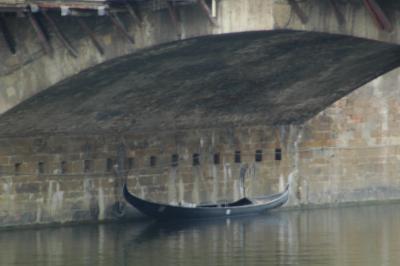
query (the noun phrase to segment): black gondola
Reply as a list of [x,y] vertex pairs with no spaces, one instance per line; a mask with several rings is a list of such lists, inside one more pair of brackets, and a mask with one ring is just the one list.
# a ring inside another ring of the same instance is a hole
[[123,193],[126,200],[134,207],[146,215],[152,217],[159,219],[181,219],[202,218],[221,217],[245,215],[257,214],[267,210],[279,207],[287,202],[289,193],[289,185],[287,185],[285,190],[280,193],[272,195],[253,198],[251,199],[245,197],[231,203],[223,204],[182,206],[180,205],[173,205],[157,203],[144,200],[134,195],[129,192],[126,183],[123,188]]

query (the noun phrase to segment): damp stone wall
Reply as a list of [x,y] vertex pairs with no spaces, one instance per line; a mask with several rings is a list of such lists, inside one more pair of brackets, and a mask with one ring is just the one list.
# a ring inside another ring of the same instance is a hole
[[144,133],[139,135],[113,136],[46,136],[27,138],[0,139],[0,178],[2,186],[0,190],[0,227],[18,225],[98,221],[118,219],[131,212],[121,196],[121,184],[127,178],[130,190],[143,198],[159,202],[178,203],[188,202],[194,203],[229,200],[236,199],[245,194],[249,196],[263,195],[280,191],[288,181],[287,177],[291,167],[291,160],[288,156],[292,149],[287,131],[268,127],[248,127],[242,128],[207,129],[172,132]]
[[400,94],[398,89],[400,84],[400,70],[398,69],[384,75],[360,88],[331,106],[303,125],[279,126],[272,127],[260,126],[194,129],[175,131],[144,132],[140,134],[75,136],[57,135],[0,139],[0,227],[20,225],[98,221],[103,221],[123,218],[133,211],[125,204],[121,194],[121,184],[126,179],[132,192],[149,200],[172,203],[192,202],[196,203],[237,199],[244,194],[251,196],[279,192],[287,182],[292,186],[288,206],[318,206],[393,200],[400,200],[400,137],[399,118]]
[[245,193],[249,197],[281,191],[286,183],[290,183],[290,197],[287,207],[306,207],[395,200],[400,200],[400,129],[398,124],[400,111],[400,69],[396,69],[372,81],[337,102],[304,124],[283,126],[257,126],[193,129],[170,131],[146,132],[127,135],[52,135],[18,138],[0,137],[0,227],[22,225],[77,222],[102,221],[124,218],[133,211],[125,203],[121,195],[121,184],[126,178],[131,191],[144,198],[159,202],[178,203],[187,202],[196,203],[237,199]]

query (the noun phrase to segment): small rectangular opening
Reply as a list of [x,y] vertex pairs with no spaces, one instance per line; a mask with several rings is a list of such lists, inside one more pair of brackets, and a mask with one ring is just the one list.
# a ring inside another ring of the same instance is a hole
[[15,175],[17,175],[21,174],[22,163],[18,163],[20,162],[14,164],[14,171]]
[[171,158],[171,165],[172,167],[176,167],[178,166],[179,156],[178,154],[173,154]]
[[263,154],[262,150],[256,150],[255,157],[255,161],[257,162],[261,162],[263,158]]
[[92,164],[91,160],[84,160],[84,164],[83,167],[84,173],[87,173],[91,171],[92,169]]
[[127,169],[129,170],[133,169],[134,165],[135,161],[134,163],[134,158],[130,157],[127,159]]
[[60,173],[62,174],[66,174],[67,172],[67,162],[65,161],[61,161],[60,166]]
[[234,160],[235,163],[241,163],[241,152],[239,151],[235,151]]
[[44,162],[38,162],[37,168],[38,174],[44,174],[45,170],[45,166]]
[[220,154],[219,153],[215,153],[213,157],[213,161],[215,165],[221,164],[220,163]]
[[193,154],[192,160],[193,162],[193,166],[201,165],[200,164],[200,155],[198,153],[194,153],[196,154]]
[[106,161],[106,170],[107,172],[111,172],[113,168],[113,164],[114,164],[112,159],[110,158],[109,157]]
[[282,152],[280,148],[276,148],[275,151],[275,160],[277,161],[281,161],[282,159]]
[[150,166],[152,167],[156,166],[156,160],[157,162],[156,156],[151,156],[150,159]]

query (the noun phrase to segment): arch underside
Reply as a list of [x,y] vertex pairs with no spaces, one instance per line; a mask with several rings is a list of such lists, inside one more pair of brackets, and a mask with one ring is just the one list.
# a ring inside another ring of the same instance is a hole
[[65,80],[22,103],[0,117],[0,135],[5,136],[33,135],[50,133],[85,134],[184,129],[195,128],[252,125],[274,125],[301,124],[358,87],[400,65],[400,46],[345,36],[312,32],[290,31],[269,31],[265,32],[250,32],[197,38],[163,45],[104,63]]

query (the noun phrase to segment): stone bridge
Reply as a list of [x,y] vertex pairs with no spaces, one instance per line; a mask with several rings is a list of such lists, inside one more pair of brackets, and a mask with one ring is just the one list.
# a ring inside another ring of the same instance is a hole
[[[280,122],[271,117],[271,122],[277,123],[303,120],[368,81],[398,66],[397,46],[391,45],[400,42],[398,15],[400,4],[396,1],[384,1],[380,6],[374,1],[346,1],[244,0],[188,1],[135,1],[122,6],[111,2],[89,1],[55,4],[51,1],[18,2],[10,5],[21,9],[11,10],[7,0],[2,18],[2,27],[4,38],[0,51],[3,62],[0,69],[0,113],[5,111],[58,82],[86,69],[93,73],[108,68],[101,79],[115,79],[112,68],[121,62],[132,80],[135,72],[154,77],[157,71],[168,72],[167,86],[174,77],[178,83],[184,80],[191,91],[196,91],[191,83],[200,78],[208,81],[202,86],[235,87],[237,97],[254,94],[258,99],[271,99],[278,107],[250,100],[248,104],[256,107],[261,104],[265,106],[279,117],[290,109],[281,107],[288,104],[294,108],[292,113],[304,112],[301,117],[285,115]],[[147,68],[151,73],[146,74],[142,66],[136,61],[144,58],[158,67]],[[229,72],[230,78],[217,81],[218,71]],[[110,63],[96,67],[100,63],[129,54],[133,56],[114,60]],[[143,87],[138,77],[134,83],[136,88]],[[98,16],[102,7],[106,9],[105,16]],[[258,87],[254,93],[245,90],[250,87]],[[259,92],[265,93],[267,97],[258,97]],[[191,78],[185,73],[197,73]],[[311,106],[303,110],[300,105]],[[156,88],[159,84],[145,86]],[[196,92],[199,97],[209,97]],[[151,59],[153,52],[158,55]],[[186,51],[194,51],[189,56]],[[308,104],[302,97],[309,99]],[[85,79],[85,73],[79,79]]]
[[329,204],[358,201],[400,199],[399,164],[400,129],[397,125],[400,98],[396,89],[400,82],[397,68],[400,64],[400,4],[396,1],[353,0],[349,1],[286,0],[140,1],[123,2],[103,1],[61,2],[31,1],[9,2],[0,0],[1,57],[0,72],[0,120],[0,179],[3,185],[0,191],[0,225],[7,225],[111,219],[121,211],[120,182],[125,177],[134,192],[144,197],[173,203],[186,201],[197,202],[239,197],[245,186],[249,196],[276,192],[287,183],[291,184],[290,205]]

